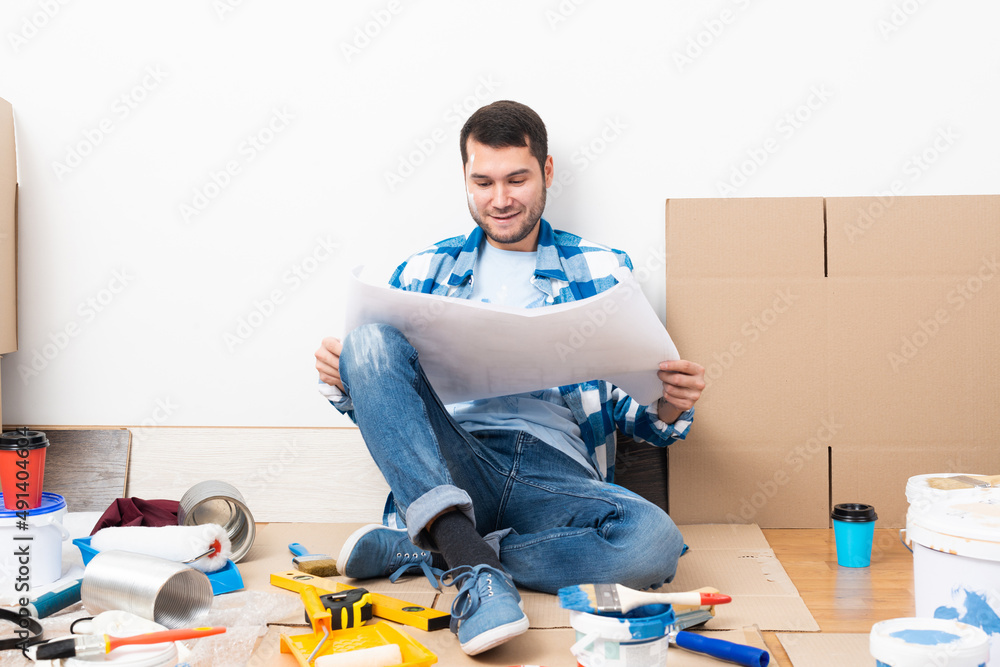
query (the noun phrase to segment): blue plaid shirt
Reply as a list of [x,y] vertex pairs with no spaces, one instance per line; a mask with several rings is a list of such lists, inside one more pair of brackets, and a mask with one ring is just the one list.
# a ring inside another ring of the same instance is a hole
[[[671,425],[658,420],[656,405],[642,407],[620,389],[603,380],[592,381],[559,387],[560,394],[580,427],[582,439],[588,450],[588,459],[607,482],[614,480],[615,444],[616,429],[633,438],[657,446],[665,446],[686,437],[695,410],[686,411]],[[536,267],[531,283],[546,295],[545,305],[571,302],[593,296],[617,284],[612,272],[623,266],[632,269],[632,263],[626,253],[584,240],[577,236],[553,229],[543,218],[540,222]],[[397,268],[390,280],[392,288],[468,299],[472,292],[473,272],[484,234],[477,226],[468,237],[460,236],[439,242],[413,255]],[[353,417],[349,399],[329,401],[339,410]]]

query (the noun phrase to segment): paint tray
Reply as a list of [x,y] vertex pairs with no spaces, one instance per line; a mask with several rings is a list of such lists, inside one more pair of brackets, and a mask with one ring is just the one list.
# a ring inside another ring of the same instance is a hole
[[[375,647],[388,644],[397,644],[403,657],[403,662],[392,667],[424,667],[437,663],[437,656],[407,634],[384,622],[379,622],[374,624],[333,631],[316,657],[334,653]],[[324,635],[317,632],[293,636],[280,634],[280,650],[284,653],[291,653],[302,667],[311,667],[307,659]]]
[[[241,575],[235,564],[232,560],[228,560],[226,565],[222,569],[206,574],[211,584],[213,595],[218,595],[243,589],[244,585]],[[85,567],[98,552],[91,547],[91,537],[74,539],[73,542],[80,550]]]

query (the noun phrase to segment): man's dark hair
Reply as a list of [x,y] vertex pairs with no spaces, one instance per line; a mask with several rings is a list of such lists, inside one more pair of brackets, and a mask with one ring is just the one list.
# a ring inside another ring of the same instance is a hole
[[470,116],[461,130],[460,145],[463,167],[468,163],[467,142],[470,135],[475,141],[493,148],[518,147],[528,146],[533,156],[538,160],[543,177],[547,155],[547,133],[544,123],[537,113],[527,106],[513,101],[501,100],[480,108]]

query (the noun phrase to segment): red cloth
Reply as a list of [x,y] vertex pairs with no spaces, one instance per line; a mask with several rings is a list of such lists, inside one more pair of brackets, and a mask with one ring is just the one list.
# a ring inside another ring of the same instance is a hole
[[171,525],[178,525],[178,518],[179,502],[172,500],[146,500],[133,497],[131,498],[119,498],[105,511],[92,531],[91,536],[104,527],[129,526],[144,526],[155,527]]

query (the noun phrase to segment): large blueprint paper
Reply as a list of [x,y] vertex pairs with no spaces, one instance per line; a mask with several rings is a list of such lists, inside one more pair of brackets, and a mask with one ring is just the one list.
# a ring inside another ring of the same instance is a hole
[[348,333],[359,325],[371,323],[389,324],[400,330],[419,353],[420,364],[441,399],[445,404],[532,391],[596,379],[608,380],[645,406],[662,396],[662,385],[656,374],[660,361],[680,359],[675,345],[630,272],[623,268],[617,275],[618,285],[593,297],[576,302],[529,309],[510,308],[448,297],[410,292],[362,282],[361,267],[354,269],[348,295],[345,328]]

